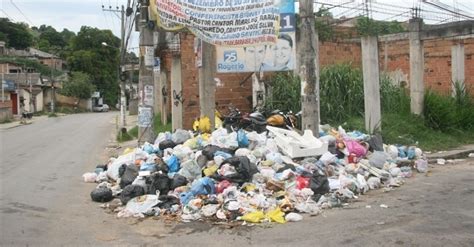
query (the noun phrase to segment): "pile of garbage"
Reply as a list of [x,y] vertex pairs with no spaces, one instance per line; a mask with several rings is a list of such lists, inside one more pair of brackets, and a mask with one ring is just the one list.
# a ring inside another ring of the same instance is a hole
[[90,193],[93,201],[106,203],[114,200],[118,205],[113,210],[119,217],[172,216],[186,222],[194,220],[233,221],[242,221],[254,223],[299,221],[303,219],[303,214],[318,215],[322,209],[342,206],[351,199],[370,190],[383,187],[387,188],[400,186],[405,178],[412,176],[412,168],[416,168],[419,172],[427,172],[428,164],[421,149],[414,146],[384,145],[380,136],[365,134],[357,131],[347,132],[342,128],[335,129],[329,126],[321,126],[320,138],[313,137],[311,130],[306,130],[302,136],[297,131],[267,127],[269,131],[260,134],[243,130],[234,131],[229,133],[226,129],[220,128],[211,133],[199,134],[179,129],[174,132],[160,133],[154,143],[146,143],[139,148],[125,150],[123,154],[116,158],[110,158],[107,164],[97,166],[94,172],[83,174],[84,182],[98,182],[97,187]]

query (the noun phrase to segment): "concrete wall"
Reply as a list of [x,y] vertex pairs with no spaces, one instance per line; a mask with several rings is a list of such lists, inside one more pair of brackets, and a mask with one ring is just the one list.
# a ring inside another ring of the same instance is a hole
[[11,119],[13,118],[12,113],[12,102],[10,101],[3,101],[5,102],[0,101],[0,122],[3,122],[9,119]]
[[[74,107],[77,101],[79,101],[75,98],[66,96],[56,93],[55,98],[56,105],[57,107],[59,106]],[[81,99],[79,102],[79,108],[87,110],[91,110],[91,100],[87,100]]]
[[[451,47],[458,42],[463,42],[465,53],[465,86],[470,89],[470,93],[474,95],[474,68],[474,61],[473,57],[474,51],[474,36],[468,36],[449,38],[437,38],[424,41],[424,83],[426,89],[430,89],[447,94],[451,94]],[[379,37],[378,42],[380,71],[390,76],[397,85],[410,87],[410,65],[408,33],[388,35]],[[181,33],[181,50],[183,93],[183,128],[192,128],[192,121],[200,115],[199,108],[198,70],[195,66],[194,37],[191,33]],[[227,108],[231,103],[243,112],[250,111],[252,106],[252,85],[249,73],[242,73],[226,74],[216,74],[223,85],[216,87],[216,108],[223,113],[227,114]],[[362,68],[361,47],[360,40],[353,39],[348,41],[330,42],[320,42],[320,64],[321,68],[334,64],[349,63],[358,68]],[[167,88],[171,89],[171,54],[166,54],[162,57],[165,66],[164,70],[167,76]],[[167,93],[168,107],[167,112],[171,112],[172,99],[170,89]],[[271,78],[272,73],[266,73],[265,78]],[[244,81],[248,76],[248,80]]]

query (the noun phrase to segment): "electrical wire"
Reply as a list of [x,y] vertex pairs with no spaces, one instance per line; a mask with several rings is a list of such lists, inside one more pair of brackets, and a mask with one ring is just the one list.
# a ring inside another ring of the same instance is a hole
[[30,24],[31,25],[33,26],[33,23],[31,21],[21,10],[13,1],[14,0],[10,0],[11,3],[20,13]]

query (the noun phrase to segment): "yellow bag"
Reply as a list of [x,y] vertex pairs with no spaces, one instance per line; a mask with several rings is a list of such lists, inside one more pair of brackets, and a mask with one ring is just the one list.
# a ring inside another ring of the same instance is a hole
[[286,223],[285,218],[284,219],[285,214],[282,212],[280,208],[277,208],[273,210],[267,212],[266,217],[267,218],[274,222],[281,223]]
[[[211,132],[211,128],[210,127],[211,123],[209,117],[205,116],[202,117],[197,119],[193,122],[193,130],[195,131],[199,131],[202,133],[209,133]],[[222,121],[220,117],[220,113],[216,112],[215,117],[215,129],[220,128],[222,125]]]
[[218,168],[219,167],[215,164],[213,165],[208,167],[203,170],[204,175],[208,177],[211,176],[217,172]]
[[261,211],[257,211],[249,213],[248,213],[242,216],[241,219],[248,222],[255,223],[260,223],[265,217],[264,213]]
[[135,149],[131,148],[127,148],[123,151],[123,155],[125,155],[130,153]]

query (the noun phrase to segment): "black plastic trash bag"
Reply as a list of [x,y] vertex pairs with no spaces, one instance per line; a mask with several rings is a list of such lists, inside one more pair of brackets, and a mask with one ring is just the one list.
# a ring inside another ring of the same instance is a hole
[[174,196],[168,195],[160,195],[158,198],[159,202],[160,201],[157,205],[159,208],[164,209],[170,209],[173,205],[178,204],[180,203],[180,199]]
[[326,176],[322,174],[318,171],[315,171],[312,176],[310,182],[310,188],[314,193],[316,195],[323,195],[329,192],[330,191],[329,182]]
[[296,169],[294,165],[290,164],[284,163],[284,167],[279,168],[279,169],[275,172],[280,173],[288,169],[291,169],[292,171],[296,171]]
[[147,193],[150,194],[154,194],[157,192],[155,191],[160,191],[160,195],[165,195],[169,192],[171,180],[170,179],[166,174],[158,173],[154,173],[154,174],[150,176],[146,179],[147,189]]
[[229,175],[225,176],[215,175],[215,179],[220,181],[223,180],[228,180],[234,183],[238,183],[240,185],[251,180],[254,174],[258,173],[258,169],[256,165],[250,162],[248,158],[244,156],[234,156],[223,161],[223,163],[219,166],[221,167],[226,164],[229,164],[235,168],[236,173]]
[[[128,164],[130,165],[123,165],[119,168],[120,184],[119,184],[122,189],[126,187],[127,185],[131,185],[138,175],[138,168],[137,166],[133,164]],[[122,171],[123,169],[123,173]]]
[[138,185],[127,185],[123,190],[120,196],[120,199],[123,205],[126,205],[128,201],[135,197],[140,196],[145,194],[145,190],[142,186]]
[[174,190],[174,189],[185,185],[189,183],[188,182],[187,178],[181,175],[177,174],[175,174],[175,175],[171,181],[170,186],[170,190]]
[[171,140],[165,140],[159,143],[159,148],[160,150],[164,150],[168,148],[174,148],[177,144]]
[[231,149],[225,148],[221,148],[217,146],[213,145],[208,145],[202,150],[202,154],[209,160],[213,160],[214,159],[214,155],[217,151],[221,151],[227,153],[231,155],[234,155],[235,151]]
[[110,188],[104,187],[97,187],[99,188],[95,188],[90,194],[92,200],[96,202],[108,202],[112,200],[113,198],[112,190]]
[[369,146],[369,151],[373,152],[376,151],[384,151],[383,146],[383,140],[381,135],[379,134],[374,134],[376,135],[372,135],[368,142]]

